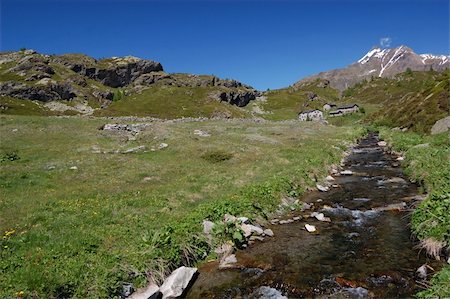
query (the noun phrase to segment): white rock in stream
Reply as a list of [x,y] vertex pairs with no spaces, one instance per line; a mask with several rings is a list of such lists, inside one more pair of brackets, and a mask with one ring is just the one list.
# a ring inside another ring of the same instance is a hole
[[331,219],[329,217],[325,217],[323,213],[313,212],[311,215],[311,217],[315,217],[318,220],[324,222],[331,222]]
[[182,295],[186,287],[187,287],[197,271],[197,268],[193,268],[187,267],[182,266],[174,271],[172,273],[164,282],[162,286],[160,287],[160,291],[163,295],[162,299],[171,299],[176,298]]
[[329,175],[326,177],[327,182],[328,181],[335,181],[335,178]]
[[316,227],[313,225],[305,224],[305,229],[309,232],[314,232],[316,231]]
[[353,172],[350,170],[343,170],[345,171],[341,171],[340,174],[343,175],[353,175]]
[[378,146],[383,147],[387,146],[387,142],[385,141],[380,141],[376,144],[378,144]]
[[329,191],[329,187],[318,184],[316,184],[317,189],[322,192],[326,192]]

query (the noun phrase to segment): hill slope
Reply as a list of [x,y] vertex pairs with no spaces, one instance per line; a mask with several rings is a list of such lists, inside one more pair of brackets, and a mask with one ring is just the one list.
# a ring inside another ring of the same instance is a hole
[[371,120],[376,122],[394,127],[399,127],[411,129],[420,132],[428,133],[430,129],[436,121],[449,115],[450,107],[450,71],[440,72],[431,71],[425,72],[415,72],[409,71],[397,75],[392,78],[375,78],[369,81],[364,81],[344,91],[344,101],[376,105],[379,107],[378,111],[371,116]]
[[[0,53],[0,112],[10,114],[41,114],[46,115],[65,114],[130,115],[148,115],[162,118],[175,117],[204,116],[247,117],[246,112],[235,108],[244,106],[259,95],[258,91],[235,80],[224,80],[211,75],[169,74],[164,72],[162,65],[158,62],[129,56],[123,57],[115,57],[98,60],[82,54],[44,55],[31,50]],[[120,102],[126,100],[126,104]]]

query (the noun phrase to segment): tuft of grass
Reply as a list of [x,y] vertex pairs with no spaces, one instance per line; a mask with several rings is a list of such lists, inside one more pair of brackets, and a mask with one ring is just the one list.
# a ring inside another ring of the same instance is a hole
[[200,157],[212,163],[216,163],[225,161],[230,160],[233,156],[233,154],[231,153],[226,152],[218,150],[214,151],[208,151]]

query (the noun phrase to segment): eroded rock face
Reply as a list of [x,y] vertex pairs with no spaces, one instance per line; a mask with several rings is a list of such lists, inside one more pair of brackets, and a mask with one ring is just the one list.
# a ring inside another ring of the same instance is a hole
[[[147,73],[164,71],[162,65],[158,62],[150,60],[123,58],[109,61],[104,68],[100,66],[89,67],[84,64],[76,64],[69,65],[70,69],[85,76],[98,81],[107,86],[114,87],[114,88],[126,86],[134,81],[140,76]],[[102,66],[102,60],[98,63]]]
[[255,90],[251,91],[234,91],[224,92],[220,93],[217,97],[221,102],[227,102],[233,105],[235,105],[239,107],[243,107],[247,105],[251,100],[255,100],[258,95],[259,97],[259,92]]
[[77,96],[76,95],[75,91],[70,84],[64,83],[61,84],[52,82],[48,84],[41,84],[37,86],[29,86],[18,82],[10,81],[0,83],[0,95],[5,96],[10,96],[25,99],[41,101],[45,102],[55,100],[69,100]]

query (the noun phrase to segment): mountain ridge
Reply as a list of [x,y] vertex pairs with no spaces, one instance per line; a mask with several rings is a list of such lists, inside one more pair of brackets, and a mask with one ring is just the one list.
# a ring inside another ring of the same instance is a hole
[[358,60],[345,67],[322,72],[302,79],[293,84],[300,87],[303,83],[319,79],[325,79],[330,81],[330,86],[342,91],[364,80],[370,79],[373,77],[392,77],[409,69],[416,71],[425,71],[431,69],[441,71],[450,68],[450,56],[430,54],[417,54],[409,47],[403,45],[395,48],[386,48],[374,47]]

